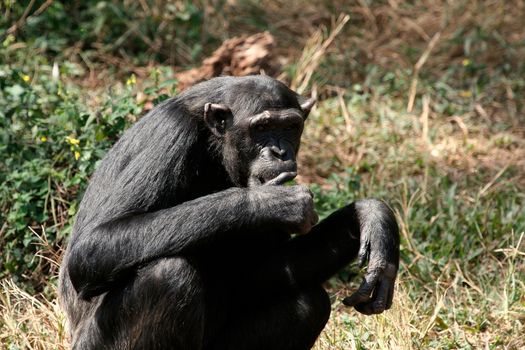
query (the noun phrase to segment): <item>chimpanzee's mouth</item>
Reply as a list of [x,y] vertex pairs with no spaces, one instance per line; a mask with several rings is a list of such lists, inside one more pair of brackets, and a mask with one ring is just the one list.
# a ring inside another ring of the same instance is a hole
[[251,177],[250,181],[249,186],[268,185],[282,185],[287,182],[293,180],[297,175],[297,171],[285,171],[273,176],[255,176]]
[[284,162],[280,161],[278,162],[263,162],[255,163],[251,168],[249,177],[248,186],[271,185],[281,185],[288,181],[293,180],[297,175],[297,166],[295,162],[291,161]]
[[287,182],[292,180],[297,176],[297,172],[284,172],[277,175],[277,176],[270,179],[265,179],[261,178],[261,183],[264,184],[268,184],[270,183],[274,185],[281,185]]

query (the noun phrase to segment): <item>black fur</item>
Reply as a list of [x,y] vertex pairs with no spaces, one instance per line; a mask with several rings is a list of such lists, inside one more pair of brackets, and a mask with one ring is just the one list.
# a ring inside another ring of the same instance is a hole
[[[277,81],[262,75],[242,78],[223,77],[204,82],[161,104],[130,128],[108,153],[95,173],[83,198],[61,269],[60,298],[67,315],[74,349],[310,349],[325,324],[330,314],[330,301],[320,284],[358,256],[368,263],[368,273],[360,289],[343,302],[366,314],[382,312],[390,307],[399,257],[399,235],[393,212],[382,202],[371,199],[349,204],[316,225],[311,193],[303,186],[278,186],[295,175],[295,160],[303,124],[308,112],[302,98]],[[253,116],[262,116],[265,128],[254,129]],[[307,233],[291,239],[290,233]]]

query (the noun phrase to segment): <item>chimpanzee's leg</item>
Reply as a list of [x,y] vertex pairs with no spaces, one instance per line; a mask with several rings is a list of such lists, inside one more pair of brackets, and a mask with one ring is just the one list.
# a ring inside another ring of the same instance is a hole
[[138,270],[137,275],[123,289],[110,291],[105,295],[101,296],[97,307],[93,309],[91,316],[86,318],[82,324],[78,325],[73,335],[73,350],[124,349],[138,349],[151,350],[158,349],[202,350],[204,326],[204,305],[201,282],[198,273],[187,260],[180,258],[165,258],[156,261]]
[[283,291],[283,295],[266,298],[251,298],[251,288],[243,289],[247,294],[242,299],[238,299],[229,305],[230,310],[223,310],[229,314],[228,321],[223,329],[216,333],[214,339],[205,346],[205,350],[304,350],[311,348],[327,322],[330,314],[330,301],[328,295],[320,285],[299,291]]
[[230,314],[227,328],[218,333],[218,338],[204,349],[209,350],[252,349],[294,349],[303,350],[310,349],[327,322],[330,312],[330,302],[326,292],[321,288],[321,283],[331,276],[357,256],[359,248],[359,224],[352,206],[336,212],[314,227],[310,233],[288,241],[254,266],[251,272],[238,278],[237,284],[242,287],[230,291],[233,295],[230,302],[226,303],[230,309],[222,311]]
[[[397,226],[392,211],[382,202],[370,198],[349,205],[335,212],[317,225],[307,234],[290,240],[274,251],[267,258],[258,263],[252,274],[247,275],[246,280],[241,283],[251,298],[244,309],[264,311],[254,311],[252,315],[260,317],[251,323],[257,328],[246,334],[258,334],[259,329],[269,329],[267,341],[252,337],[260,343],[254,343],[244,348],[263,348],[280,349],[308,349],[308,342],[316,338],[325,324],[329,311],[323,312],[323,307],[311,293],[309,298],[285,298],[292,292],[300,296],[317,290],[322,283],[358,256],[360,252],[360,244],[373,244],[380,255],[371,255],[367,274],[357,292],[348,298],[358,311],[366,314],[379,313],[389,308],[392,302],[393,286],[397,266],[390,266],[398,261],[399,244]],[[309,329],[305,324],[314,324],[321,325],[317,332],[300,333],[301,328]],[[249,321],[239,327],[238,339],[243,339],[242,334],[251,326]],[[266,312],[257,305],[266,300],[272,305]],[[287,340],[299,342],[305,340],[303,344],[286,345]],[[366,249],[362,249],[360,258],[367,260]],[[249,309],[250,301],[253,309]]]

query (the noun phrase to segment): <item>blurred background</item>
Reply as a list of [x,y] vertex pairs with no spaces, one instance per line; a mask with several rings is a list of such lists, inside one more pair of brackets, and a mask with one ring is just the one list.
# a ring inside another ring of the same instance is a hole
[[363,0],[351,1],[239,0],[193,1],[0,0],[0,349],[66,349],[64,318],[55,300],[58,264],[87,181],[99,161],[124,130],[156,104],[201,80],[221,75],[271,74],[301,93],[317,96],[319,102],[308,119],[301,150],[298,182],[308,184],[316,196],[316,206],[321,217],[351,201],[365,197],[381,197],[394,208],[402,231],[401,266],[393,309],[380,316],[364,317],[339,302],[359,284],[361,271],[352,265],[326,283],[333,300],[333,314],[315,349],[525,349],[525,289],[525,2],[480,0],[435,1]]

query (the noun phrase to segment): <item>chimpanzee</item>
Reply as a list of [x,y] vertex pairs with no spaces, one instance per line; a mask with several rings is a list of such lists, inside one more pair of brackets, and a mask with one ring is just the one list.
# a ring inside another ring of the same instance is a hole
[[74,349],[180,349],[184,350],[269,349],[310,349],[325,325],[330,313],[330,301],[321,284],[355,258],[368,263],[367,273],[358,291],[342,302],[365,314],[377,314],[391,307],[399,259],[399,233],[393,212],[382,201],[371,199],[361,200],[343,207],[318,224],[311,193],[305,185],[282,185],[296,176],[296,159],[304,122],[315,100],[301,97],[277,80],[264,76],[215,78],[199,84],[160,104],[129,129],[107,154],[94,174],[84,195],[62,266],[60,280],[60,298],[67,315]]

